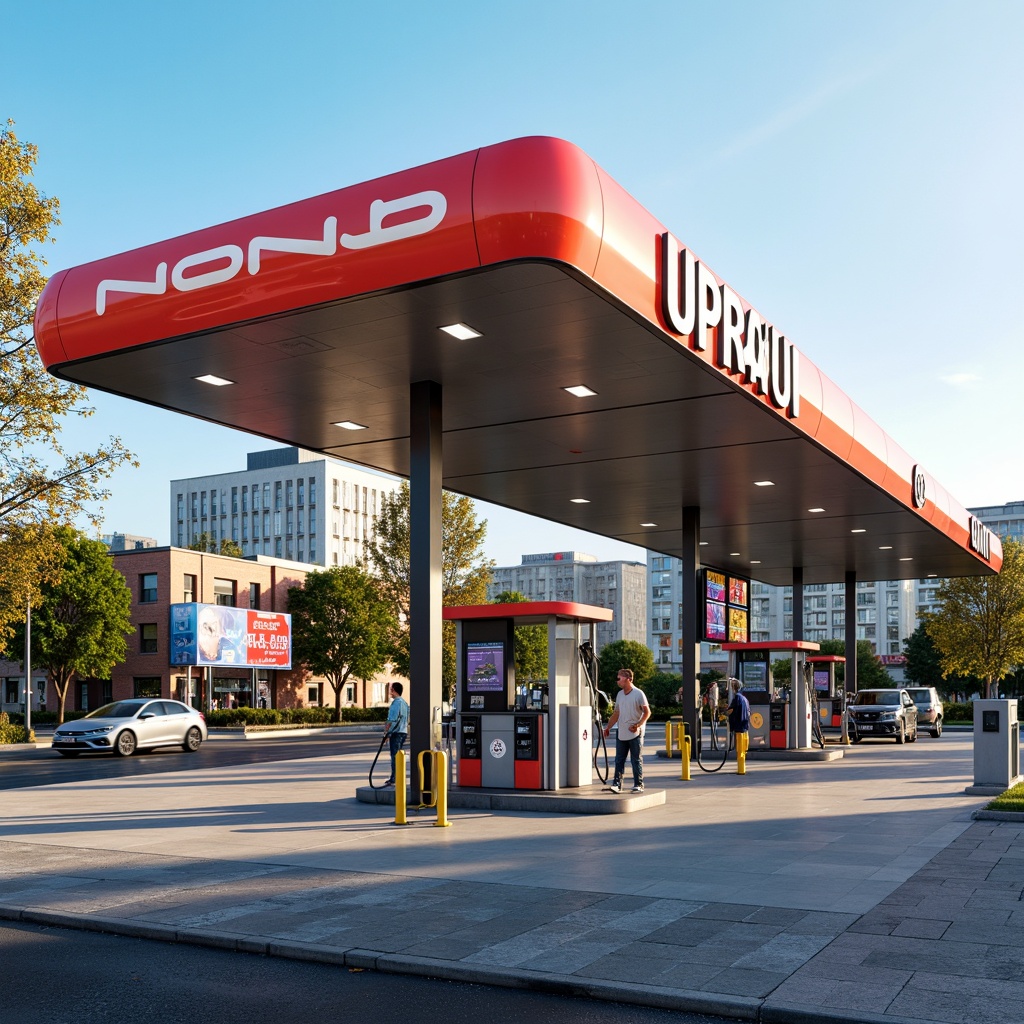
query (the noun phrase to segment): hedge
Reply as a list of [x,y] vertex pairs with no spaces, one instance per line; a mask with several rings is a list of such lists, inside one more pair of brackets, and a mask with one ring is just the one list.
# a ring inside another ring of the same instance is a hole
[[7,713],[0,712],[0,744],[15,744],[31,742],[35,736],[30,736],[22,724],[12,724]]
[[[215,710],[205,713],[208,726],[218,728],[224,727],[282,725],[325,725],[334,724],[335,709],[328,707],[311,707],[279,709],[241,707],[232,709]],[[386,720],[388,708],[384,707],[368,708],[342,708],[342,722],[382,722]]]

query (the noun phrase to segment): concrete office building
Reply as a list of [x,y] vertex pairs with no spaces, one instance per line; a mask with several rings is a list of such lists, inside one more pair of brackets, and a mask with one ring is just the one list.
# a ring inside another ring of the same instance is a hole
[[116,553],[158,547],[158,541],[154,538],[114,532],[115,533],[102,535],[101,540],[108,548],[112,552]]
[[222,540],[236,542],[245,556],[264,555],[320,566],[351,565],[360,561],[373,534],[381,499],[399,486],[396,479],[292,446],[248,454],[246,470],[171,481],[170,490],[170,531],[172,546],[188,547],[200,536],[207,533],[219,550]]
[[523,555],[520,565],[494,568],[487,600],[492,600],[502,591],[518,591],[532,601],[569,601],[609,608],[615,613],[611,622],[597,624],[596,647],[598,652],[609,643],[623,639],[646,643],[646,590],[647,568],[642,563],[626,561],[598,562],[595,556],[573,551]]

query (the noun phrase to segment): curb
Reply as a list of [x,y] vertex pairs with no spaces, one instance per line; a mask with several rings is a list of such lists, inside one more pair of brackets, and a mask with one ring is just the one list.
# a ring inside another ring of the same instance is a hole
[[975,820],[985,820],[1015,822],[1019,822],[1024,823],[1024,812],[1001,811],[981,809],[973,812],[972,817]]
[[581,977],[488,966],[349,947],[329,947],[321,944],[253,938],[234,933],[183,928],[152,922],[144,922],[76,913],[0,905],[0,920],[97,932],[135,938],[371,970],[387,973],[531,991],[693,1013],[768,1024],[921,1024],[921,1019],[871,1013],[849,1015],[815,1007],[768,1004],[764,999]]

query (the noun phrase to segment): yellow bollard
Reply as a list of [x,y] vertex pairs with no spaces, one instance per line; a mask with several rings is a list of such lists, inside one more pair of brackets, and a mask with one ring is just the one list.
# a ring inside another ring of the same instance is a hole
[[671,758],[673,749],[672,738],[672,733],[673,723],[669,721],[665,723],[665,758]]
[[749,740],[749,733],[736,733],[737,771],[738,776],[746,774],[746,756]]
[[396,811],[394,825],[408,825],[406,814],[407,794],[406,773],[405,761],[406,757],[404,750],[398,750],[396,754],[396,774],[395,805]]
[[434,756],[433,769],[433,775],[438,781],[436,793],[437,819],[434,827],[448,827],[452,824],[447,819],[447,754],[443,751],[437,751]]
[[691,781],[690,769],[691,747],[691,741],[689,735],[684,735],[682,747],[681,765],[681,781]]

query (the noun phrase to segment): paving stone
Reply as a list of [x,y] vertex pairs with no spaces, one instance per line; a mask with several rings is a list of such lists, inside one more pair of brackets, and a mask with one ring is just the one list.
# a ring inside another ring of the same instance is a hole
[[906,919],[897,925],[891,934],[902,937],[915,937],[931,939],[941,939],[950,926],[951,921],[912,919]]
[[733,967],[721,972],[701,986],[701,990],[728,994],[762,998],[767,996],[783,982],[788,976],[786,972],[776,972],[762,970]]

